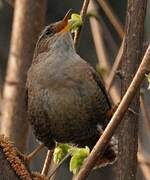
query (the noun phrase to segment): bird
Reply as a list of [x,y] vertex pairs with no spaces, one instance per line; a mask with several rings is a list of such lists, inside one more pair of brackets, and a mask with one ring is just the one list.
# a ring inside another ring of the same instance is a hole
[[[69,13],[67,13],[63,19],[59,21],[46,26],[39,36],[35,49],[32,63],[28,71],[27,76],[26,90],[27,94],[28,119],[33,129],[36,138],[46,146],[50,150],[55,148],[57,142],[60,143],[67,143],[75,145],[79,147],[83,147],[87,146],[92,149],[102,134],[110,119],[110,114],[112,107],[110,99],[107,94],[101,77],[91,65],[78,55],[75,49],[73,39],[71,33],[72,25],[69,24]],[[116,155],[112,141],[107,146],[99,162],[100,165],[114,162]]]

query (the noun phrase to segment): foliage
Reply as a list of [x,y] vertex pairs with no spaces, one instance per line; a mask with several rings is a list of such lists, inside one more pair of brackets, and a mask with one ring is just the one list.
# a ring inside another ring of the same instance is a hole
[[69,19],[69,25],[71,32],[75,32],[78,28],[82,26],[82,20],[80,15],[75,13],[74,12],[71,16],[71,19]]
[[84,148],[80,148],[66,144],[58,144],[54,151],[53,158],[53,159],[56,164],[60,163],[69,153],[71,155],[70,164],[70,171],[74,173],[72,174],[76,174],[79,170],[83,163],[83,162],[88,155],[89,155],[90,151],[90,150],[87,146]]

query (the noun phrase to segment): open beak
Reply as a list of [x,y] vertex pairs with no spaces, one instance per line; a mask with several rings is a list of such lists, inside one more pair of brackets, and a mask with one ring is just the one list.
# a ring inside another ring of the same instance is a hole
[[70,19],[71,11],[73,10],[70,9],[64,17],[63,20],[62,20],[57,24],[56,28],[56,32],[67,31],[69,31],[68,23],[69,17]]

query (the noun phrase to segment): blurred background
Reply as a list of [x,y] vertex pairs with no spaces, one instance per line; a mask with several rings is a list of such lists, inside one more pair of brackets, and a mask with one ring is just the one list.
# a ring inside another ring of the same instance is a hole
[[[125,20],[126,16],[127,0],[118,1],[114,0],[106,0],[106,4],[100,3],[104,1],[94,1],[94,6],[90,6],[81,35],[80,42],[78,47],[78,51],[81,57],[88,61],[93,67],[105,74],[107,63],[102,61],[101,64],[101,58],[109,59],[109,66],[112,65],[117,55],[123,40]],[[0,0],[0,90],[1,94],[0,99],[0,106],[3,110],[3,93],[6,77],[8,65],[9,53],[10,52],[12,27],[14,11],[14,1],[8,0]],[[43,28],[46,24],[60,20],[70,8],[76,13],[79,13],[81,9],[83,1],[81,0],[62,0],[64,1],[56,0],[48,1],[45,8],[46,14],[44,18],[44,22],[42,25]],[[150,163],[150,157],[149,155],[150,151],[150,133],[149,135],[150,127],[150,121],[148,125],[143,120],[145,116],[143,113],[140,113],[139,136],[140,145],[144,156],[148,161]],[[115,180],[116,179],[114,171],[115,165],[109,165],[107,167],[93,171],[88,179],[96,180],[101,179]],[[47,150],[48,149],[44,148],[39,155],[35,157],[31,164],[32,170],[37,171],[41,171],[45,158]],[[148,5],[146,18],[145,25],[144,44],[144,48],[146,48],[148,44],[150,36],[150,27],[149,23],[150,15],[150,0],[148,0]],[[26,148],[25,153],[31,152],[38,144],[36,141],[31,129],[29,127],[28,131]],[[58,172],[56,179],[61,180],[62,176],[64,180],[71,179],[71,174],[68,170],[68,162],[65,162]],[[102,51],[104,50],[104,54],[99,55],[95,47],[97,43],[94,34],[96,33],[95,28],[99,28],[98,30],[101,37],[97,36],[97,38],[101,38]],[[150,99],[149,92],[144,90],[144,93],[146,106],[150,108]],[[146,179],[143,174],[143,170],[139,167],[138,172],[137,180],[142,180]],[[115,79],[114,83],[119,90],[120,86],[119,83],[120,79],[118,74]],[[115,101],[119,101],[119,97],[120,95],[118,91],[118,95],[114,95]],[[95,12],[98,25],[93,21],[95,14]],[[149,163],[147,166],[150,172],[150,165]],[[116,20],[119,25],[116,27]],[[145,82],[145,88],[147,85]],[[112,13],[114,16],[113,18]]]

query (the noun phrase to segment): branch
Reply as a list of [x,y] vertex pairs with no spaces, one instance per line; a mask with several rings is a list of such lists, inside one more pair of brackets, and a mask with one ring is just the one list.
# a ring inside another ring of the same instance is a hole
[[113,82],[115,78],[116,73],[119,68],[121,64],[123,52],[124,44],[124,38],[122,42],[122,43],[117,55],[112,67],[111,71],[108,78],[107,87],[107,91],[109,92],[111,88]]
[[70,153],[69,153],[61,160],[62,161],[58,163],[60,164],[57,164],[50,174],[48,176],[49,179],[53,176],[60,167],[64,162],[70,155]]
[[113,11],[113,10],[109,4],[106,0],[97,0],[100,5],[106,14],[112,24],[118,33],[121,39],[123,39],[124,35],[124,32],[123,27],[121,23]]
[[[108,83],[107,78],[108,75],[106,74],[111,71],[111,67],[108,61],[107,54],[106,56],[106,51],[104,43],[102,29],[101,25],[94,16],[90,16],[89,18],[91,30],[94,42],[95,48],[96,48],[96,52],[98,59],[99,63],[101,66],[101,67],[105,69],[106,73],[102,74],[106,87],[108,86],[107,83]],[[114,104],[118,104],[116,103],[120,102],[120,98],[118,90],[114,85],[110,91],[110,95],[112,100],[113,100]],[[95,5],[92,0],[91,1],[88,9],[89,13],[93,11],[97,14],[97,9],[96,11]]]
[[150,44],[139,67],[128,89],[123,98],[116,111],[111,119],[111,120],[104,131],[104,132],[94,147],[90,154],[85,163],[79,172],[76,178],[76,180],[81,180],[86,179],[91,170],[94,166],[98,157],[103,153],[106,146],[115,132],[121,121],[130,104],[142,82],[144,78],[146,73],[150,71]]
[[26,158],[27,162],[31,162],[31,160],[32,160],[34,156],[36,156],[41,149],[43,149],[44,145],[45,144],[41,144],[36,148],[31,152],[31,153],[26,156]]
[[53,156],[53,150],[48,150],[45,160],[41,174],[44,175],[48,175],[48,174],[51,164]]
[[[87,11],[87,10],[90,0],[84,0],[82,8],[80,14],[81,18],[83,22],[83,25],[85,20],[85,19]],[[80,27],[75,33],[74,40],[74,44],[77,49],[77,44],[79,40],[81,31],[82,29],[82,27]]]

